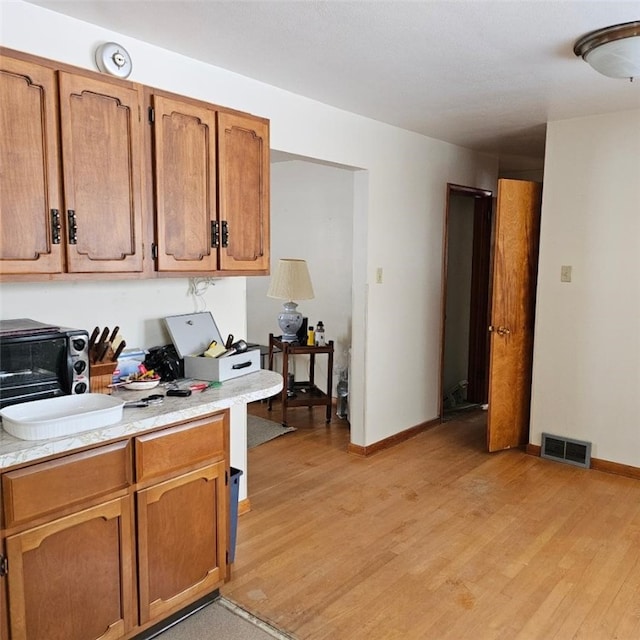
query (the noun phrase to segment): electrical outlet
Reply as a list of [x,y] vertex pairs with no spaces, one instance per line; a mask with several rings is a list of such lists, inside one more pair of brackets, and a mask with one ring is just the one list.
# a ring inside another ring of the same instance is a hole
[[561,282],[570,283],[572,280],[572,266],[568,265],[564,265],[562,266],[561,267],[561,279],[560,277]]
[[383,280],[383,271],[382,267],[378,267],[376,270],[376,283],[378,284],[382,284]]

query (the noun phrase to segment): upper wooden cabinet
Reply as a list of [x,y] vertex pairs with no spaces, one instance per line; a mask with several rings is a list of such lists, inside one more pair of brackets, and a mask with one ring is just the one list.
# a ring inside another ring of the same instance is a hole
[[215,227],[217,223],[216,172],[216,133],[215,112],[206,108],[154,94],[152,98],[153,109],[154,155],[154,185],[157,220],[157,266],[159,271],[214,271],[218,268],[217,249],[214,245]]
[[220,269],[225,270],[260,271],[268,274],[270,258],[269,169],[269,129],[267,121],[244,115],[218,112],[219,215],[222,227],[222,249],[220,255]]
[[141,195],[143,163],[141,117],[142,96],[139,88],[107,84],[97,80],[60,72],[60,103],[64,193],[67,229],[67,266],[69,272],[142,272],[142,208]]
[[197,272],[212,271],[267,274],[269,269],[269,128],[266,120],[247,115],[220,111],[209,105],[157,92],[151,95],[154,154],[154,187],[157,217],[157,267],[159,271]]
[[261,118],[25,54],[0,48],[0,267],[0,278],[9,280],[86,278],[94,276],[149,277],[168,275],[267,275],[269,271],[269,121]]
[[60,228],[61,204],[59,166],[57,81],[55,71],[39,65],[2,56],[0,62],[0,143],[0,268],[3,273],[57,273],[63,270],[62,232]]
[[32,274],[141,272],[143,268],[142,221],[142,91],[132,83],[115,84],[90,77],[56,70],[34,62],[3,56],[0,60],[0,97],[3,116],[0,120],[1,200],[0,269],[1,274]]

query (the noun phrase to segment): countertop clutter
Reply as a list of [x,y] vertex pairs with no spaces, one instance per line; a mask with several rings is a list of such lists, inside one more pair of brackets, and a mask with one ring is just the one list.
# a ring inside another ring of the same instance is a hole
[[[163,383],[152,392],[162,393],[165,397],[161,404],[150,404],[145,407],[125,409],[123,419],[115,424],[70,436],[38,441],[27,441],[19,439],[0,429],[0,469],[4,470],[51,456],[159,428],[175,423],[194,419],[239,404],[244,404],[272,396],[280,392],[282,388],[282,375],[271,371],[261,370],[256,372],[226,381],[219,386],[210,386],[204,391],[185,397],[166,397],[166,390]],[[133,391],[117,389],[113,393],[120,395],[128,402],[137,401],[149,395],[149,391]]]

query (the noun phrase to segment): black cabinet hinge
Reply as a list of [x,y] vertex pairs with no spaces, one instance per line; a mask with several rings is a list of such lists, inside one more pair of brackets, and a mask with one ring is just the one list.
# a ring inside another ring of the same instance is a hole
[[52,244],[61,244],[61,222],[60,213],[58,209],[51,209],[51,224],[52,240]]
[[225,219],[225,221],[222,221],[222,235],[221,244],[223,248],[227,248],[228,247],[229,237],[229,232],[228,223]]
[[0,577],[5,577],[8,573],[8,559],[5,555],[0,555]]
[[69,244],[73,245],[77,244],[77,223],[75,211],[70,209],[67,211],[68,221],[68,240]]
[[227,470],[225,470],[225,486],[228,486],[229,480],[229,475]]
[[230,551],[226,550],[225,555],[225,564],[228,565],[229,563],[229,552]]
[[220,234],[219,225],[218,221],[211,221],[211,248],[218,248],[220,243]]
[[155,122],[155,111],[153,107],[149,107],[148,110],[148,122],[151,124]]

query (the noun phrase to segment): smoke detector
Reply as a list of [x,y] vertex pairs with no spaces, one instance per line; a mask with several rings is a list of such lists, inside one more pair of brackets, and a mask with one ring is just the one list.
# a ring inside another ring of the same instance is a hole
[[113,42],[108,42],[101,45],[96,49],[95,58],[96,63],[100,71],[121,78],[127,78],[130,74],[132,70],[132,62],[129,54],[123,46]]

